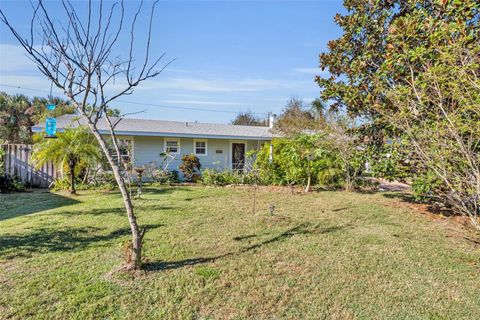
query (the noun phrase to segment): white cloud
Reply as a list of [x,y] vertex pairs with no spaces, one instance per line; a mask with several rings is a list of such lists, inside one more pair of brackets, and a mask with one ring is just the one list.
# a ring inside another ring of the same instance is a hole
[[319,68],[296,68],[292,70],[297,73],[309,74],[312,74],[317,75],[329,73],[327,71],[323,71]]
[[186,105],[184,104],[197,105],[226,105],[239,106],[246,105],[243,103],[232,102],[218,101],[209,101],[189,100],[162,100],[161,103],[174,104],[179,104]]
[[148,82],[143,84],[142,90],[161,89],[178,89],[191,91],[208,92],[250,92],[270,90],[287,87],[287,84],[279,80],[263,79],[250,79],[236,80],[215,78],[213,79],[185,78],[171,78],[167,79]]
[[[154,79],[145,82],[135,89],[138,92],[150,92],[159,94],[155,91],[162,90],[162,94],[168,93],[168,95],[181,94],[185,95],[184,99],[178,99],[178,103],[201,104],[209,104],[202,95],[208,92],[215,96],[219,94],[266,92],[276,90],[281,90],[287,92],[293,92],[313,86],[311,81],[278,79],[255,78],[249,77],[241,78],[223,77],[222,75],[204,74],[200,78],[194,75],[198,72],[172,68],[171,72]],[[33,62],[27,58],[22,47],[18,45],[6,44],[0,44],[0,83],[5,85],[26,88],[32,88],[41,92],[49,93],[50,83],[38,70]],[[117,91],[123,89],[125,85],[125,80],[120,78],[114,83],[110,83],[107,91]],[[317,68],[297,68],[293,70],[298,73],[310,73],[317,74],[322,71]],[[231,101],[230,105],[239,105]],[[217,102],[218,105],[227,103]],[[214,99],[210,98],[215,103]]]
[[6,72],[31,70],[36,68],[35,64],[26,56],[25,51],[22,47],[18,45],[4,44],[0,44],[0,73]]

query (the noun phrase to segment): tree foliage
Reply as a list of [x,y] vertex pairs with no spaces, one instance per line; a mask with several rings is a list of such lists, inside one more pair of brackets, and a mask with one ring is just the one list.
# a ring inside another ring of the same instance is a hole
[[305,191],[309,191],[312,185],[338,186],[344,181],[343,170],[339,165],[337,154],[325,143],[325,133],[317,134],[300,134],[291,138],[281,138],[272,140],[273,148],[273,158],[270,160],[270,146],[266,145],[256,154],[255,168],[259,170],[260,180],[266,183],[281,185],[301,185],[305,187]]
[[322,89],[322,99],[332,101],[332,107],[344,109],[351,115],[362,117],[363,123],[360,132],[366,142],[376,146],[377,155],[386,154],[381,150],[392,147],[386,141],[398,141],[400,147],[395,155],[403,157],[398,163],[408,166],[408,173],[414,181],[415,190],[423,190],[445,205],[469,217],[471,222],[478,227],[480,184],[478,145],[480,140],[479,119],[480,102],[479,95],[479,84],[480,2],[472,0],[457,1],[453,0],[431,1],[396,0],[372,1],[348,0],[344,3],[349,12],[344,15],[337,15],[335,21],[343,30],[343,35],[338,39],[329,42],[329,51],[320,55],[320,66],[328,69],[331,75],[327,78],[318,77],[317,81]]
[[238,113],[234,120],[233,119],[230,123],[233,125],[237,125],[254,126],[268,126],[268,120],[266,119],[262,119],[254,114],[250,111],[246,111],[248,112],[242,112]]
[[[45,120],[48,115],[56,117],[66,114],[73,114],[75,109],[62,99],[58,98],[49,99],[36,97],[31,99],[24,95],[10,95],[0,91],[0,142],[8,143],[25,144],[32,143],[32,126]],[[46,110],[46,105],[52,103],[57,106],[54,112]]]
[[320,101],[316,100],[314,105],[310,106],[302,100],[293,96],[287,103],[278,117],[274,126],[274,130],[288,137],[293,137],[300,134],[309,133],[313,133],[318,129],[322,122],[322,115],[323,106]]

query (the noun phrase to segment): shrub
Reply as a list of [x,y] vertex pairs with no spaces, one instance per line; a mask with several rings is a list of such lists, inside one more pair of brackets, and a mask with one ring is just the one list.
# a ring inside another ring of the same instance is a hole
[[362,177],[357,177],[354,182],[354,190],[359,191],[369,192],[370,191],[377,191],[379,187],[380,183],[376,180]]
[[440,180],[434,173],[428,171],[418,175],[413,179],[412,186],[412,190],[416,201],[424,202],[434,200],[435,198],[435,191],[441,188],[442,184]]
[[221,186],[225,185],[225,181],[224,181],[222,173],[213,169],[205,169],[202,173],[202,183],[206,185],[217,186]]
[[21,192],[25,191],[25,187],[23,183],[15,176],[11,176],[7,174],[5,175],[1,175],[0,178],[0,193],[6,193]]
[[[116,183],[107,179],[95,183],[85,184],[78,180],[76,182],[76,190],[91,190],[108,191],[115,190],[117,187]],[[52,186],[51,190],[56,191],[66,191],[70,190],[70,178],[66,177],[64,178],[55,180]]]
[[262,184],[287,185],[299,184],[308,186],[308,178],[310,174],[311,184],[318,184],[326,186],[337,186],[346,180],[344,179],[345,173],[336,153],[329,149],[322,143],[323,139],[321,135],[302,135],[292,139],[275,139],[272,141],[273,145],[273,160],[270,162],[270,151],[268,145],[264,146],[258,153],[254,166],[259,171],[258,176]]
[[201,164],[199,158],[193,154],[186,154],[182,156],[182,162],[179,167],[180,169],[183,173],[187,181],[192,181],[192,177],[193,178],[195,173],[199,171],[201,167]]
[[405,141],[400,142],[394,141],[393,142],[379,146],[374,145],[369,147],[366,151],[368,155],[368,160],[372,174],[375,177],[383,178],[389,181],[399,180],[400,181],[405,181],[408,176],[408,167],[407,163],[409,159],[408,150]]
[[233,170],[226,170],[220,171],[212,169],[205,169],[202,173],[202,183],[206,185],[219,186],[238,184],[247,184],[251,185],[255,183],[262,185],[269,184],[268,181],[263,180],[260,175],[256,172],[252,171],[246,172],[237,171]]

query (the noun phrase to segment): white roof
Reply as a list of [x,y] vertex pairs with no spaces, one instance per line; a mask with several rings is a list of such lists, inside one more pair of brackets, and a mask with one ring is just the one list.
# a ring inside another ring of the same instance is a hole
[[[202,138],[231,139],[262,140],[272,140],[273,134],[268,127],[250,126],[189,122],[141,119],[123,118],[116,127],[115,132],[119,135],[146,136],[164,136],[179,137]],[[60,131],[68,127],[75,127],[81,124],[86,124],[85,120],[77,115],[64,115],[57,118],[57,130]],[[102,134],[108,134],[109,132],[106,119],[101,119],[98,123],[98,128]],[[33,127],[34,132],[43,132],[45,127],[44,123]]]

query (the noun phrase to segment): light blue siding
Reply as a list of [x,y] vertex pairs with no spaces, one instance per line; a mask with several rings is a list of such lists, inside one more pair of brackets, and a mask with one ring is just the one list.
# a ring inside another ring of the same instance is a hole
[[[197,155],[202,165],[202,169],[210,168],[219,169],[231,169],[231,143],[246,143],[246,151],[257,149],[257,147],[266,141],[238,140],[216,139],[197,139],[207,141],[207,155]],[[133,138],[135,166],[143,166],[155,160],[159,165],[162,160],[160,153],[165,152],[165,140],[170,138],[160,137],[134,136]],[[180,154],[175,155],[175,160],[170,163],[168,170],[179,170],[182,155],[187,154],[194,153],[194,139],[190,138],[174,138],[180,140]],[[217,153],[217,150],[221,151],[221,153]]]

